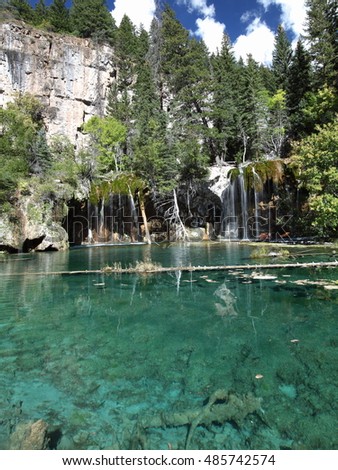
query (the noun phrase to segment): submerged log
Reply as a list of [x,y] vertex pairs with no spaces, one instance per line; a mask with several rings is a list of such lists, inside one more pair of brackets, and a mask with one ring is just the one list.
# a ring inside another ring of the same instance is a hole
[[199,409],[186,410],[181,412],[167,413],[163,413],[147,421],[142,423],[144,429],[160,427],[166,427],[189,426],[185,444],[186,449],[190,448],[192,439],[196,429],[200,425],[207,426],[213,423],[223,424],[227,421],[234,421],[239,428],[248,414],[261,411],[261,400],[250,393],[241,397],[233,393],[230,393],[223,389],[218,389],[210,396],[206,405]]
[[254,270],[265,269],[278,269],[301,268],[321,268],[338,267],[338,261],[334,261],[330,262],[286,263],[255,264],[237,265],[198,266],[184,266],[164,267],[156,265],[153,269],[151,267],[141,270],[138,266],[125,268],[121,267],[105,267],[101,269],[93,270],[62,271],[40,272],[32,272],[0,273],[0,276],[4,277],[11,276],[23,276],[27,275],[32,276],[63,275],[79,275],[102,274],[122,274],[126,273],[135,274],[151,274],[182,271],[183,272],[216,271]]

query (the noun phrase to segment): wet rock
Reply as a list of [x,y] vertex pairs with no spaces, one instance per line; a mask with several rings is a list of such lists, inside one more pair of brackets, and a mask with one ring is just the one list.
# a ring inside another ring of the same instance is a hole
[[39,421],[18,424],[14,432],[10,438],[10,450],[43,450],[48,448],[48,441],[49,441],[47,432],[48,428],[47,423],[42,420],[37,420]]

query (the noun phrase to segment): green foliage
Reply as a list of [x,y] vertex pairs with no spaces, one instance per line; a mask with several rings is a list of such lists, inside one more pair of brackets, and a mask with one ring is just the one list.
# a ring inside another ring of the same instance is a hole
[[21,176],[28,174],[28,172],[38,173],[42,171],[48,164],[49,155],[46,147],[46,143],[42,117],[42,106],[40,102],[29,94],[17,95],[13,103],[9,103],[6,109],[0,108],[0,124],[2,131],[2,136],[0,146],[0,156],[3,173],[9,181],[15,182]]
[[338,111],[338,96],[333,88],[326,86],[315,92],[309,92],[304,96],[303,115],[303,121],[310,132],[313,132],[315,126],[328,123],[333,121]]
[[0,127],[2,131],[0,142],[0,164],[2,169],[0,179],[0,199],[1,203],[14,197],[17,190],[33,194],[36,200],[47,201],[66,200],[72,197],[74,190],[77,186],[81,169],[76,162],[73,145],[63,137],[53,139],[49,146],[47,142],[42,116],[43,108],[40,102],[33,96],[26,94],[16,96],[14,102],[8,104],[6,109],[0,107]]
[[333,122],[316,128],[316,132],[304,139],[294,147],[294,152],[293,161],[298,167],[298,176],[302,183],[309,193],[309,206],[312,211],[312,224],[320,235],[327,235],[336,234],[338,225],[338,120]]
[[36,4],[35,8],[34,17],[34,24],[38,26],[42,25],[42,24],[48,20],[48,9],[46,5],[44,0],[39,0]]
[[141,192],[146,188],[146,184],[144,180],[136,175],[130,172],[123,172],[110,175],[109,179],[101,180],[94,181],[91,186],[90,200],[92,204],[97,204],[101,200],[107,200],[111,194],[135,195]]
[[288,70],[290,65],[292,55],[292,51],[291,44],[283,27],[279,24],[275,38],[275,45],[273,53],[272,70],[274,75],[276,88],[279,89],[285,90],[287,85]]
[[[51,25],[54,31],[59,32],[70,32],[71,30],[69,10],[66,6],[66,0],[54,0],[49,9],[49,13],[48,17]],[[41,5],[41,10],[43,7]]]
[[237,137],[241,143],[240,150],[235,160],[244,162],[248,160],[256,160],[262,157],[263,153],[263,140],[267,111],[267,98],[268,94],[263,85],[259,66],[255,60],[249,54],[246,67],[243,65],[240,71],[238,83],[237,110],[238,114],[237,133]]
[[72,6],[70,12],[70,16],[73,32],[77,35],[84,38],[92,38],[100,42],[107,42],[113,44],[116,27],[114,20],[107,8],[104,0],[73,0]]
[[[278,185],[283,182],[285,168],[282,160],[276,160],[265,160],[261,161],[253,162],[243,168],[244,184],[246,188],[255,188],[256,191],[262,191],[264,186],[268,181],[272,181],[274,184]],[[231,180],[233,181],[239,176],[240,172],[238,168],[233,168],[230,173]]]
[[338,25],[337,0],[306,0],[307,11],[306,28],[306,38],[310,45],[310,51],[316,71],[315,77],[318,88],[327,85],[337,88],[337,76],[338,56],[337,31]]
[[238,81],[238,66],[236,63],[229,37],[224,35],[220,52],[211,58],[212,76],[212,106],[208,114],[212,120],[213,124],[210,134],[214,142],[215,152],[218,157],[222,160],[233,159],[239,148],[237,136],[237,122],[238,124],[236,93],[236,89],[232,84]]
[[308,52],[305,48],[302,41],[299,40],[295,49],[287,75],[286,92],[286,102],[289,118],[290,116],[290,134],[292,138],[297,139],[301,138],[307,131],[307,125],[304,119],[303,112],[306,102],[306,94],[311,90],[312,74],[310,60],[310,56]]
[[123,169],[123,162],[119,150],[120,146],[126,139],[126,127],[114,118],[109,116],[102,118],[94,115],[88,122],[83,125],[83,130],[91,136],[93,152],[97,159],[97,170],[101,173],[112,171],[119,171]]
[[177,74],[181,74],[181,69],[184,65],[184,61],[187,50],[189,35],[188,31],[184,28],[176,17],[175,12],[167,5],[166,5],[162,15],[161,32],[161,42],[160,46],[161,52],[161,71],[171,89],[176,91],[182,87],[182,82],[176,83]]
[[9,0],[8,4],[11,12],[12,12],[17,19],[20,19],[24,21],[31,22],[34,20],[34,11],[33,9],[27,1],[28,0]]

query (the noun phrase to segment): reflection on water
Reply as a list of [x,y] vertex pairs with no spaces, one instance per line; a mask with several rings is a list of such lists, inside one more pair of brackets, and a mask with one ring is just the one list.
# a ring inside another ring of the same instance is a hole
[[[12,257],[1,262],[0,295],[1,364],[0,375],[2,417],[0,421],[0,446],[8,449],[10,435],[19,423],[44,419],[52,431],[58,431],[60,436],[57,448],[71,449],[144,448],[152,449],[185,448],[192,419],[199,413],[203,418],[189,435],[189,447],[200,449],[307,449],[336,448],[335,435],[336,358],[335,317],[338,299],[337,290],[324,288],[337,277],[336,270],[324,270],[320,272],[271,270],[277,279],[255,279],[245,272],[170,273],[158,275],[57,275],[35,276],[28,273],[94,269],[119,261],[124,266],[147,259],[167,265],[241,264],[249,258],[250,247],[217,245],[185,246],[163,247],[142,246],[81,249],[65,253],[47,253]],[[207,403],[215,392],[223,394],[222,399],[207,408]],[[306,279],[311,281],[326,280],[321,284],[299,283]]]

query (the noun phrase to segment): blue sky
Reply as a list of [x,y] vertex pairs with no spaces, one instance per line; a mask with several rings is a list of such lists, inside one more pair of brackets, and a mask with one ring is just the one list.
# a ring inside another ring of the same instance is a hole
[[[203,39],[211,52],[215,52],[220,46],[223,32],[227,32],[231,39],[236,57],[246,57],[250,52],[257,61],[266,64],[270,64],[274,42],[274,37],[278,24],[283,24],[291,40],[295,43],[303,30],[305,15],[305,0],[166,0],[169,4],[176,12],[177,16],[183,25],[195,36]],[[107,4],[118,24],[124,14],[127,14],[136,25],[142,24],[148,30],[155,8],[155,0],[108,0]],[[51,4],[52,0],[47,0],[45,4]],[[31,4],[35,5],[35,0],[30,0]]]

